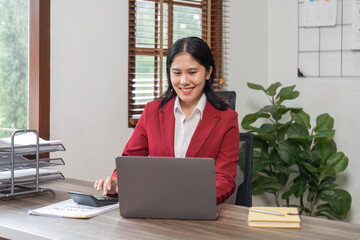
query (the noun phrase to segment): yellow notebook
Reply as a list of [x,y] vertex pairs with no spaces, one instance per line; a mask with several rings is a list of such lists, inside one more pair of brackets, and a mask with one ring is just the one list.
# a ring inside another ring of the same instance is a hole
[[279,213],[283,213],[285,215],[278,215],[267,213],[257,212],[253,211],[249,211],[248,220],[248,226],[252,227],[256,227],[279,228],[301,228],[301,221],[299,215],[289,215],[289,213],[294,214],[298,214],[297,208],[289,207],[253,207],[250,209],[270,211]]

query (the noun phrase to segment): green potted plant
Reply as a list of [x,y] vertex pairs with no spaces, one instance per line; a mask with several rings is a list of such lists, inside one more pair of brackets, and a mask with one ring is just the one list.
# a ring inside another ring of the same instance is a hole
[[[338,188],[335,182],[337,175],[345,170],[348,164],[348,159],[343,152],[338,152],[333,138],[335,133],[334,127],[334,119],[327,113],[319,115],[316,119],[316,126],[312,127],[310,123],[310,116],[301,108],[291,108],[284,105],[284,101],[292,100],[298,97],[300,93],[294,89],[296,85],[280,88],[281,83],[277,82],[265,89],[263,86],[251,83],[247,83],[249,88],[262,91],[268,97],[270,104],[263,107],[256,112],[246,115],[241,122],[242,128],[254,134],[253,173],[253,195],[259,195],[266,192],[274,195],[274,199],[277,206],[295,206],[299,208],[301,213],[310,216],[324,216],[328,218],[341,220],[346,218],[351,206],[351,195],[345,190]],[[299,203],[290,203],[295,200]]]

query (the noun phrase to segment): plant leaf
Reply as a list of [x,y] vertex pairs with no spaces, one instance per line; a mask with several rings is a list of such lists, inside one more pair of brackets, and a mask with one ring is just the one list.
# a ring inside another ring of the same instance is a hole
[[332,190],[325,190],[321,192],[319,198],[323,201],[328,202],[329,205],[332,210],[337,213],[345,213],[349,211],[351,206],[351,196],[346,190],[340,189],[334,189]]
[[292,91],[294,90],[296,85],[292,85],[294,86],[285,87],[281,89],[276,97],[278,100],[279,98],[278,104],[281,104],[283,101],[288,100],[294,99],[298,97],[300,93],[297,91]]
[[321,159],[321,155],[319,151],[314,150],[310,152],[303,151],[299,153],[299,157],[303,158],[304,159],[308,159],[312,161]]
[[296,86],[297,85],[291,85],[293,86],[284,87],[280,90],[276,97],[278,99],[284,98],[290,94],[292,93]]
[[269,88],[266,89],[266,93],[267,92],[269,96],[273,96],[275,95],[278,88],[279,86],[280,88],[281,84],[280,82],[276,82],[276,83],[271,84]]
[[316,120],[316,126],[314,130],[316,132],[329,131],[333,129],[334,124],[334,120],[329,114],[325,113],[326,114],[319,115]]
[[318,169],[315,167],[314,167],[310,164],[306,162],[302,161],[301,162],[300,161],[301,165],[305,167],[309,172],[314,173],[318,172]]
[[266,176],[261,176],[254,181],[252,183],[253,189],[252,187],[253,193],[253,195],[257,195],[262,194],[266,192],[275,192],[281,190],[283,187],[283,185],[275,180],[276,179],[265,177]]
[[261,171],[265,168],[272,163],[271,159],[263,157],[253,157],[253,171]]
[[287,174],[288,175],[292,173],[296,173],[298,172],[294,169],[289,167],[287,167],[282,164],[278,162],[279,163],[275,164],[274,169],[276,171]]
[[305,176],[301,175],[299,175],[299,176],[295,178],[291,187],[290,186],[290,191],[292,191],[294,193],[295,197],[299,198],[306,190],[307,188],[307,178]]
[[336,176],[336,173],[334,169],[328,166],[321,166],[319,169],[319,177],[318,175],[319,181],[321,181],[327,177]]
[[304,130],[301,126],[296,123],[292,125],[291,125],[288,130],[287,133],[289,139],[299,140],[308,141],[311,139],[311,136],[309,136],[308,132]]
[[255,131],[258,132],[260,134],[267,134],[269,133],[278,127],[278,125],[270,124],[262,124],[260,128]]
[[264,87],[260,85],[252,83],[249,83],[248,81],[247,86],[250,88],[256,90],[261,90],[266,93],[267,93]]
[[281,199],[286,199],[290,197],[293,193],[292,191],[289,191],[285,192],[284,195],[283,193],[281,197],[283,198]]
[[278,153],[280,157],[280,159],[289,165],[290,165],[294,164],[297,158],[298,150],[297,146],[292,144],[288,141],[286,141],[279,144],[279,148]]
[[284,141],[285,139],[286,134],[288,130],[292,123],[292,121],[290,121],[284,124],[281,124],[278,128],[277,133],[278,131],[278,137],[279,141]]
[[257,128],[253,126],[250,125],[255,122],[257,119],[262,118],[268,118],[271,116],[268,114],[264,114],[266,113],[261,114],[257,113],[253,113],[251,114],[247,114],[242,120],[241,125],[243,129],[248,130],[256,130]]
[[276,120],[280,120],[284,114],[285,114],[289,111],[295,111],[293,112],[300,111],[302,110],[302,108],[287,108],[287,107],[283,105],[279,105],[278,108],[277,112],[276,113]]
[[315,135],[313,135],[314,140],[315,138],[316,143],[324,143],[328,142],[332,140],[335,134],[335,130],[323,130],[325,131],[320,131]]
[[335,171],[337,173],[341,172],[345,170],[348,164],[348,159],[344,154],[343,152],[337,152],[339,153],[334,153],[330,155],[326,162],[327,166],[332,167]]
[[304,129],[304,131],[309,131],[307,130],[311,128],[310,120],[310,116],[306,113],[303,111],[295,111],[297,112],[291,111],[290,116],[291,114],[292,119]]
[[329,217],[325,214],[323,214],[324,212],[329,214],[331,216],[339,220],[342,220],[346,218],[347,216],[347,212],[343,213],[337,213],[332,210],[329,204],[322,204],[317,207],[317,213],[316,211],[314,215],[317,216],[325,216]]
[[273,118],[275,119],[277,110],[278,110],[278,106],[276,105],[269,105],[265,106],[257,112],[260,114],[263,113],[270,113]]
[[335,153],[337,152],[337,148],[335,143],[334,140],[330,140],[329,142],[323,143],[316,143],[312,150],[315,151],[319,152],[321,157],[321,161],[320,165],[324,165],[325,164],[325,160],[333,153]]

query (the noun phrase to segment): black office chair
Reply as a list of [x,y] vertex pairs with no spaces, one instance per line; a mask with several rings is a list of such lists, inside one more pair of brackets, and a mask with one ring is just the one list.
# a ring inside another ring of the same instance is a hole
[[243,181],[237,188],[235,204],[238,205],[252,207],[252,170],[253,148],[253,144],[254,136],[250,133],[240,133],[240,138],[239,157],[238,164],[243,172]]
[[224,98],[227,102],[229,104],[229,108],[235,110],[236,95],[235,91],[216,91],[215,93],[222,98]]
[[[235,191],[234,196],[229,197],[231,198],[235,197],[235,204],[245,206],[252,207],[252,170],[253,148],[253,142],[254,136],[250,133],[240,133],[240,140],[239,155],[238,166],[241,168],[237,170],[237,175],[236,182],[240,181],[238,176],[241,175],[240,171],[242,172],[243,178],[241,183],[240,183]],[[221,97],[226,99],[231,109],[235,110],[236,95],[235,91],[217,91],[216,94]]]

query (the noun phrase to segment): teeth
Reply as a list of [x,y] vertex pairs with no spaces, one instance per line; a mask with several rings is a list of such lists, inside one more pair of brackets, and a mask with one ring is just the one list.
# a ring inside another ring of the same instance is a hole
[[182,89],[182,91],[187,92],[191,91],[193,89]]

